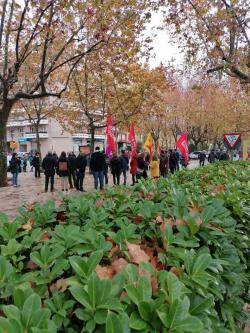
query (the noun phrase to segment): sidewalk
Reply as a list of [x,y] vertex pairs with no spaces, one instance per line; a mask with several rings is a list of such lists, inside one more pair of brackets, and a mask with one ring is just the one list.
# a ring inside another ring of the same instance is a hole
[[[27,171],[28,172],[19,174],[19,178],[18,181],[20,185],[19,187],[14,187],[10,186],[2,188],[0,188],[0,212],[7,214],[11,221],[17,214],[19,207],[26,203],[31,203],[36,202],[45,203],[52,199],[59,203],[60,201],[58,194],[59,194],[61,189],[60,183],[60,179],[57,175],[55,178],[55,192],[51,193],[45,193],[44,188],[44,174],[41,174],[41,178],[35,178],[33,172]],[[90,191],[94,189],[94,185],[93,176],[87,172],[84,181],[84,190]],[[194,168],[198,165],[197,161],[192,161],[189,168]],[[127,175],[128,179],[127,183],[130,184],[132,183],[131,174],[128,171]],[[68,192],[70,194],[78,194],[82,193],[73,189]],[[109,183],[111,186],[113,185],[112,176],[109,172]],[[121,175],[121,184],[123,179]],[[11,173],[9,176],[11,177]]]

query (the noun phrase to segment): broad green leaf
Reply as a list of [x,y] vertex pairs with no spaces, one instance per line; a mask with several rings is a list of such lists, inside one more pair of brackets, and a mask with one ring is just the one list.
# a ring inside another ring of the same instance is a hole
[[132,329],[140,331],[145,329],[147,327],[147,323],[143,320],[140,317],[137,311],[135,311],[131,314],[129,322],[129,325]]

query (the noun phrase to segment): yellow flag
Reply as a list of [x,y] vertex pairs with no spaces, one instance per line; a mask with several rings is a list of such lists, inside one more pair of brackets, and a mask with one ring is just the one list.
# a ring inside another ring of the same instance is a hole
[[161,149],[160,140],[158,140],[157,145],[157,153],[160,154],[161,153]]
[[153,143],[153,139],[151,133],[149,133],[147,137],[143,147],[151,154],[152,153]]

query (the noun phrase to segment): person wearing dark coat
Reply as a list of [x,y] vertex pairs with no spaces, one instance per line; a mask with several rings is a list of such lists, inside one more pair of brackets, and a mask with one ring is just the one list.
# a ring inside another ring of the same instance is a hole
[[105,184],[108,185],[108,171],[110,163],[110,160],[108,156],[103,152],[103,153],[105,157],[105,161],[104,174]]
[[63,151],[60,156],[57,163],[57,173],[59,176],[61,180],[61,185],[62,191],[68,191],[68,183],[69,167],[68,160],[65,152]]
[[200,166],[204,166],[205,164],[206,154],[202,151],[201,151],[198,156],[199,160],[199,164]]
[[[69,153],[68,157],[68,161],[69,169],[68,176],[69,184],[71,189],[75,187],[75,188],[77,187],[76,176],[76,157],[74,153]],[[72,181],[73,179],[73,183]]]
[[39,152],[36,152],[35,156],[33,157],[32,164],[35,169],[35,178],[40,178],[40,157]]
[[111,172],[113,176],[113,181],[114,185],[118,185],[120,184],[120,180],[121,168],[121,162],[120,158],[118,158],[116,154],[113,154],[113,156],[110,162],[110,166]]
[[176,158],[175,154],[171,148],[169,151],[169,168],[171,173],[173,174],[176,170]]
[[146,179],[147,177],[147,173],[148,165],[146,161],[145,160],[145,155],[142,153],[137,156],[137,180],[138,180],[142,178]]
[[215,163],[216,158],[216,154],[215,154],[214,150],[210,150],[212,151],[209,153],[208,160],[209,163]]
[[166,177],[167,174],[166,170],[167,172],[167,156],[165,152],[163,151],[161,151],[160,156],[160,176],[162,177]]
[[86,156],[82,153],[80,152],[76,159],[75,163],[76,167],[76,173],[77,177],[76,182],[76,189],[82,192],[85,192],[83,188],[83,181],[85,176],[85,172],[87,164],[87,160]]
[[9,163],[9,170],[12,174],[12,186],[17,187],[18,185],[18,175],[20,171],[21,167],[21,162],[19,158],[18,158],[16,153],[14,153],[13,152],[12,157]]
[[90,170],[92,171],[94,179],[94,185],[95,189],[98,189],[98,182],[100,185],[100,189],[102,190],[104,186],[104,180],[105,160],[105,155],[100,151],[100,147],[96,147],[95,150],[95,152],[91,155],[90,164]]
[[53,157],[51,152],[48,152],[47,156],[43,159],[42,164],[42,168],[44,169],[45,179],[45,192],[47,192],[49,183],[50,181],[50,188],[52,193],[54,190],[54,178],[55,174],[56,162],[54,158]]
[[124,149],[123,151],[122,149],[121,154],[119,158],[121,166],[121,172],[123,175],[123,185],[126,185],[127,177],[127,172],[129,169],[129,159]]

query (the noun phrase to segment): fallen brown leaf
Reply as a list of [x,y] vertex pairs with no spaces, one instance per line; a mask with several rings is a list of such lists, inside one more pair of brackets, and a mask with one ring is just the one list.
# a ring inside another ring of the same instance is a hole
[[128,262],[123,258],[119,258],[119,259],[114,260],[112,264],[112,267],[115,274],[118,274],[123,271],[123,269],[127,266]]
[[39,241],[45,241],[50,240],[51,237],[48,232],[46,232],[40,237]]
[[149,262],[150,258],[141,248],[140,245],[134,244],[132,244],[128,242],[126,242],[127,249],[130,256],[131,262],[139,264],[141,262]]
[[98,265],[95,270],[99,278],[99,279],[103,280],[104,279],[112,279],[113,275],[114,275],[114,271],[112,267],[110,266],[102,266]]
[[178,277],[180,276],[180,273],[177,267],[173,267],[170,269],[170,273],[171,272]]
[[37,265],[31,260],[29,260],[26,265],[26,269],[33,270],[37,268]]
[[51,285],[50,286],[50,290],[51,292],[58,291],[64,292],[67,288],[67,283],[66,279],[60,278],[62,279],[57,280],[56,283],[55,283]]

